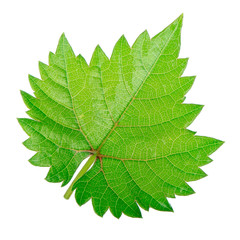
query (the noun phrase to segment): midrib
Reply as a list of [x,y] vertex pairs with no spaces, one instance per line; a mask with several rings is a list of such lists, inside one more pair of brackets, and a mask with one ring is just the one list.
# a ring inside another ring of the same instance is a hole
[[120,115],[118,119],[111,130],[109,132],[106,136],[104,140],[102,142],[100,146],[98,147],[97,152],[99,153],[101,149],[107,140],[118,125],[119,122],[122,118],[127,110],[134,100],[137,94],[138,94],[145,82],[148,78],[156,64],[160,57],[161,57],[162,53],[168,44],[172,36],[175,32],[177,28],[179,23],[178,23],[175,28],[174,30],[169,37],[166,43],[159,54],[159,55],[156,59],[151,67],[151,68],[148,72],[144,78],[144,80],[142,82],[134,95],[128,103],[126,107]]

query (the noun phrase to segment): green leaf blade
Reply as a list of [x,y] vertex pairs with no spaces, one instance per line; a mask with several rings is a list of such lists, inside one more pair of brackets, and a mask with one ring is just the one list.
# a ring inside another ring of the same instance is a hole
[[187,65],[189,58],[178,58],[181,42],[182,15],[152,39],[146,30],[137,38],[132,47],[128,43],[124,35],[115,44],[112,55],[109,59],[100,46],[96,46],[89,65],[81,55],[76,56],[64,34],[60,38],[56,52],[49,54],[49,65],[39,63],[41,80],[29,75],[29,80],[35,97],[21,91],[24,102],[29,109],[27,113],[33,119],[19,119],[19,123],[30,137],[24,144],[29,149],[38,152],[29,160],[34,166],[50,167],[46,180],[50,182],[62,182],[63,187],[69,182],[79,166],[85,158],[90,157],[67,191],[67,199],[75,189],[76,202],[81,206],[91,199],[94,210],[99,216],[103,216],[109,209],[116,218],[120,218],[122,214],[132,217],[142,217],[139,206],[146,210],[153,208],[160,211],[173,211],[167,198],[173,198],[177,195],[184,196],[190,195],[195,192],[186,182],[199,180],[207,175],[200,167],[212,162],[209,156],[221,146],[223,142],[214,138],[198,136],[187,128],[195,119],[202,110],[202,105],[184,103],[185,96],[192,86],[196,76],[182,76]]

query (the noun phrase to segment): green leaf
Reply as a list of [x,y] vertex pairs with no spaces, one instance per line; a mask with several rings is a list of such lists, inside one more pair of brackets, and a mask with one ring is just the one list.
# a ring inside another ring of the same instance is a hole
[[35,97],[21,91],[23,99],[29,109],[28,114],[32,119],[20,118],[19,122],[30,138],[23,143],[29,149],[38,152],[29,160],[34,166],[50,167],[46,180],[50,182],[62,182],[63,186],[70,182],[73,175],[83,160],[90,157],[69,188],[64,197],[69,198],[72,192],[76,189],[75,197],[77,202],[80,206],[92,199],[93,208],[98,215],[102,217],[109,208],[115,217],[119,218],[122,213],[132,217],[141,217],[139,206],[146,210],[152,208],[162,211],[174,211],[167,199],[179,195],[186,196],[195,192],[186,182],[197,180],[207,176],[199,167],[211,162],[209,156],[222,145],[222,141],[212,138],[200,136],[186,128],[191,124],[200,112],[203,106],[195,104],[187,104],[183,103],[187,93],[193,84],[195,77],[181,77],[187,65],[188,59],[178,59],[180,48],[180,38],[182,23],[182,15],[155,37],[150,38],[147,31],[141,33],[131,48],[124,36],[118,40],[109,59],[98,45],[96,48],[89,65],[81,55],[75,55],[64,34],[60,38],[56,53],[49,53],[49,65],[39,64],[41,80],[29,75],[29,80]]

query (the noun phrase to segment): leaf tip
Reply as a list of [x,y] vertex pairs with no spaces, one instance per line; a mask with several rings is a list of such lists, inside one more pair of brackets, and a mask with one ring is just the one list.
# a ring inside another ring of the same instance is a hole
[[183,13],[173,22],[174,26],[176,24],[177,26],[178,24],[180,28],[181,28],[183,20]]
[[224,143],[225,143],[225,141],[219,140],[218,140],[221,147]]
[[184,15],[183,12],[175,21],[175,22],[182,23]]
[[33,75],[29,74],[28,73],[28,78],[30,82],[34,80],[35,79],[36,79]]
[[126,38],[124,34],[122,34],[118,41],[117,40],[116,46],[120,45],[122,48],[122,45],[125,45],[129,47],[129,45]]
[[50,51],[49,54],[48,58],[49,62],[50,65],[54,65],[54,53]]
[[223,145],[225,142],[221,140],[217,139],[215,139],[211,138],[214,140],[214,147],[210,153],[209,151],[209,155],[210,155]]
[[71,179],[67,180],[64,180],[61,185],[61,187],[62,187],[66,186]]
[[25,92],[26,91],[20,90],[20,93],[23,99],[29,94]]
[[62,33],[60,38],[66,38],[64,31],[63,33]]
[[171,205],[168,201],[167,198],[165,202],[164,200],[164,204],[161,206],[161,210],[169,212],[174,212],[174,211]]
[[182,20],[184,16],[183,12],[178,18],[180,20]]
[[126,40],[126,38],[124,34],[122,34],[120,38],[120,40],[123,40],[121,41]]
[[[99,52],[103,52],[103,51],[100,45],[98,43],[94,50],[94,52],[98,53],[99,55]],[[94,53],[93,52],[93,54],[94,54]]]
[[24,91],[23,90],[19,90],[21,95],[22,95]]
[[194,189],[193,191],[192,187],[189,191],[189,195],[195,194],[196,193]]
[[128,47],[126,48],[130,48],[130,46],[124,34],[120,37],[119,41],[122,42],[120,43],[126,46]]
[[142,34],[146,36],[149,36],[148,30],[146,29],[145,29]]
[[226,141],[218,140],[217,144],[217,148],[220,148],[225,142]]
[[69,50],[70,48],[71,52],[73,52],[71,47],[65,35],[65,33],[62,33],[61,37],[60,37],[56,51],[56,54],[64,54],[64,53],[66,50],[67,49]]
[[95,47],[95,48],[90,61],[90,66],[96,66],[100,67],[102,63],[106,61],[108,58],[102,49],[99,44]]
[[169,204],[166,209],[167,209],[167,212],[174,212],[174,210],[170,204]]
[[23,118],[17,118],[18,123],[21,125],[23,121]]
[[63,32],[60,37],[59,42],[60,43],[65,43],[63,42],[68,40],[67,39],[65,33]]
[[38,61],[39,70],[40,69],[44,69],[47,65],[40,61]]

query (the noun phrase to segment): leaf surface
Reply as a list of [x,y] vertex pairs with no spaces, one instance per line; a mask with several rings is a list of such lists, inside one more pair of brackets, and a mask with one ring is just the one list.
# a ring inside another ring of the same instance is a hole
[[188,59],[179,58],[182,15],[170,25],[154,37],[150,38],[146,30],[136,40],[131,48],[124,36],[118,40],[109,59],[98,45],[96,48],[89,65],[81,55],[75,55],[64,34],[60,38],[56,53],[49,53],[49,65],[39,63],[41,80],[29,75],[30,83],[34,92],[34,97],[22,91],[23,100],[29,109],[28,114],[32,119],[19,119],[19,122],[30,138],[23,143],[29,149],[37,152],[29,161],[35,166],[50,167],[46,180],[50,182],[62,182],[63,187],[69,182],[83,160],[89,156],[95,154],[96,158],[92,168],[88,171],[73,184],[73,190],[76,189],[75,197],[77,202],[80,206],[92,199],[93,206],[96,213],[102,217],[109,208],[115,217],[119,218],[122,213],[132,217],[141,217],[139,206],[148,211],[149,207],[162,211],[173,211],[167,199],[179,195],[186,196],[195,192],[186,182],[197,180],[207,176],[199,167],[211,162],[210,156],[223,142],[213,138],[198,136],[187,128],[194,120],[200,112],[203,106],[195,104],[187,104],[183,103],[187,93],[193,84],[195,77],[181,77],[187,65]]

